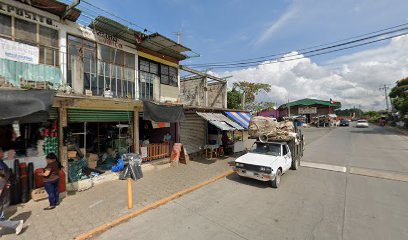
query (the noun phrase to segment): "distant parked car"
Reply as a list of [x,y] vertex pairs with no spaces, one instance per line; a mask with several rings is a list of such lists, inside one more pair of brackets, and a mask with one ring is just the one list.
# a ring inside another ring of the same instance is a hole
[[349,121],[347,119],[343,118],[342,118],[340,122],[340,126],[349,126]]
[[361,119],[362,120],[358,120],[356,126],[356,127],[361,128],[367,128],[368,126],[368,124],[367,120]]

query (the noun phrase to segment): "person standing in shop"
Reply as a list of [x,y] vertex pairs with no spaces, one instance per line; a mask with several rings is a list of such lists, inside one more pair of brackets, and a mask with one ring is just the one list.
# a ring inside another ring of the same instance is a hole
[[45,189],[48,194],[49,202],[50,206],[44,209],[45,210],[50,210],[55,208],[59,203],[59,191],[58,187],[59,179],[59,172],[62,167],[61,163],[58,161],[57,156],[53,153],[49,153],[46,157],[47,165],[45,168],[43,173],[42,173],[44,185]]
[[13,229],[17,235],[20,234],[23,228],[23,220],[15,221],[10,220],[6,219],[5,214],[5,208],[8,206],[10,197],[9,194],[10,185],[9,178],[9,170],[6,164],[2,160],[4,155],[3,151],[0,147],[0,203],[0,227],[5,228]]

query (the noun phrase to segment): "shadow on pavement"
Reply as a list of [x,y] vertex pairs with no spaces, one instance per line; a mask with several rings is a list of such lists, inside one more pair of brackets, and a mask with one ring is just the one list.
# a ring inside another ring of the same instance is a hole
[[[23,220],[25,224],[28,218],[29,219],[32,214],[31,211],[26,211],[28,212],[23,212],[9,219],[9,220],[16,221]],[[15,231],[11,229],[6,228],[2,228],[0,231],[0,237],[4,235],[15,234]],[[10,213],[15,214],[16,210],[8,210],[7,212],[8,214],[6,215],[12,214]],[[20,234],[23,234],[26,230],[28,227],[29,226],[24,226]]]
[[227,179],[238,183],[243,184],[254,187],[262,188],[263,189],[272,187],[269,184],[269,182],[265,182],[254,179],[242,177],[234,173],[226,177]]
[[398,133],[393,131],[388,131],[384,129],[374,128],[370,128],[370,127],[368,128],[355,128],[350,131],[351,133],[364,134],[381,135],[398,135]]

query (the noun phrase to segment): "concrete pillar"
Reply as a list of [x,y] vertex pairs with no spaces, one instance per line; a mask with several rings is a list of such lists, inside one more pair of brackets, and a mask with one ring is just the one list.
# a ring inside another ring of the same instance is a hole
[[134,117],[133,118],[133,139],[134,149],[134,153],[139,154],[139,119],[139,109],[135,109],[133,112]]
[[68,183],[68,163],[67,146],[64,145],[64,134],[63,130],[67,125],[67,109],[64,107],[59,107],[58,110],[58,129],[59,139],[58,137],[59,145],[59,159],[64,168],[66,180],[67,185]]

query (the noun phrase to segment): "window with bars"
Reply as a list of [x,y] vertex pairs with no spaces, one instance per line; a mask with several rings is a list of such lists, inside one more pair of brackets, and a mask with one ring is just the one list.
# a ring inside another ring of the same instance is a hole
[[99,78],[103,77],[104,81],[104,85],[108,87],[112,92],[114,97],[127,98],[134,98],[135,94],[135,55],[131,53],[118,49],[110,47],[105,45],[99,44],[98,46],[99,50],[98,71]]

